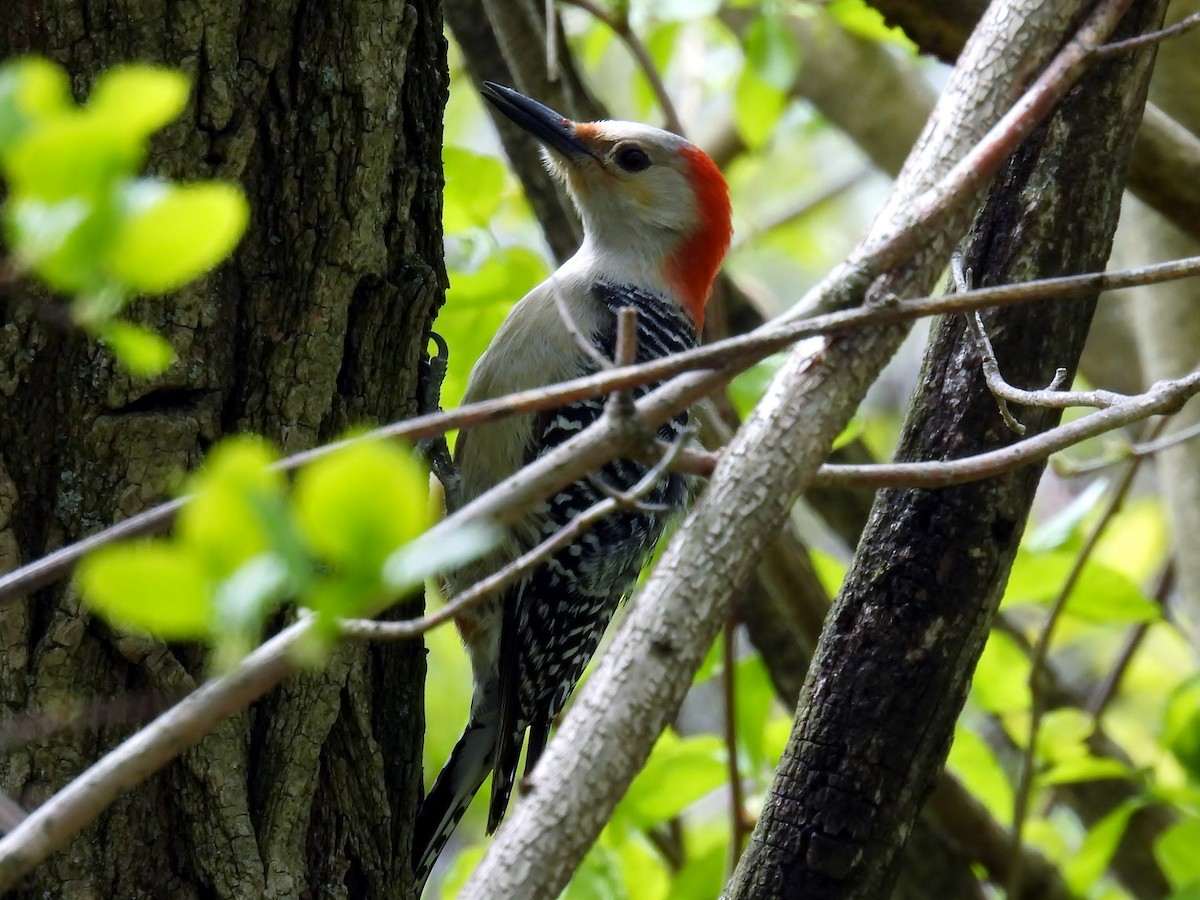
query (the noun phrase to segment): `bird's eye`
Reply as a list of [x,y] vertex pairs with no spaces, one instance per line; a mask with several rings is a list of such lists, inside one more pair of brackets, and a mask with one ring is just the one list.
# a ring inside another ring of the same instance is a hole
[[622,169],[629,172],[639,172],[648,168],[651,164],[649,157],[641,148],[634,145],[628,145],[619,149],[615,155],[615,160]]

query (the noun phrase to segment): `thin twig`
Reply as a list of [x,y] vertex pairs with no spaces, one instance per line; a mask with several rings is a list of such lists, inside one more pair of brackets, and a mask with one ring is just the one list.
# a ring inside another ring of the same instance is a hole
[[[793,321],[767,323],[750,333],[632,366],[612,369],[547,387],[520,392],[442,412],[391,423],[362,435],[337,441],[291,455],[278,463],[279,470],[292,471],[362,440],[385,439],[419,440],[457,428],[467,428],[523,413],[543,410],[621,389],[650,383],[692,370],[728,367],[728,377],[801,339],[916,318],[975,309],[1072,297],[1190,277],[1200,274],[1200,257],[1189,258],[1111,273],[1094,273],[976,289],[966,294],[934,295],[888,304],[827,313]],[[115,541],[165,532],[188,498],[182,496],[117,523],[0,577],[0,601],[41,589],[69,572],[85,554]],[[863,473],[845,474],[849,479],[867,477]]]
[[[1096,473],[1131,458],[1150,456],[1200,436],[1200,421],[1194,425],[1158,439],[1138,444],[1127,444],[1104,452],[1098,459],[1079,462],[1064,459],[1056,460],[1055,467],[1056,473],[1063,477],[1077,477]],[[692,461],[688,459],[688,465],[695,465]]]
[[642,499],[669,470],[676,455],[690,437],[685,432],[633,487],[623,492],[615,491],[574,518],[560,530],[496,572],[456,595],[437,611],[411,620],[391,621],[368,619],[343,620],[340,624],[341,633],[349,638],[375,640],[398,640],[414,638],[450,620],[515,583],[543,563],[582,537],[594,524],[622,508],[636,508],[642,504]]
[[553,298],[562,323],[579,349],[597,366],[600,371],[609,371],[613,369],[613,362],[605,357],[589,337],[583,333],[567,303],[565,296],[556,279],[553,275],[548,281]]
[[554,0],[544,0],[544,9],[546,36],[546,68],[548,81],[555,82],[559,80],[558,28],[557,9]]
[[[998,361],[979,311],[970,311],[965,315],[979,355],[986,385],[996,400],[1001,417],[1012,431],[1021,436],[1026,434],[1026,427],[1015,418],[1008,404],[1015,403],[1023,406],[1061,409],[1086,406],[1098,408],[1106,408],[1123,399],[1124,395],[1106,391],[1062,391],[1068,372],[1060,366],[1051,382],[1045,389],[1033,391],[1022,389],[1008,383],[1000,373]],[[951,270],[957,293],[968,292],[972,286],[971,270],[964,269],[961,254],[957,252],[952,255]]]
[[[1042,720],[1047,710],[1048,700],[1042,688],[1042,672],[1046,664],[1053,635],[1083,570],[1112,519],[1119,510],[1132,486],[1143,458],[1132,458],[1114,486],[1108,500],[1084,541],[1050,609],[1030,655],[1030,672],[1028,680],[1031,694],[1029,725],[1026,745],[1023,749],[1018,786],[1015,793],[1010,853],[1011,865],[1006,889],[1008,897],[1019,897],[1022,877],[1022,837],[1033,790],[1037,738]],[[1152,434],[1163,426],[1159,423],[1152,429]]]
[[725,625],[722,648],[723,658],[722,684],[724,705],[724,738],[726,745],[728,774],[730,786],[730,810],[731,830],[727,873],[731,877],[736,867],[746,840],[754,825],[746,809],[739,764],[738,751],[736,711],[736,667],[735,638],[737,623],[736,616],[730,616]]
[[[605,25],[625,43],[648,82],[662,111],[667,129],[681,136],[685,136],[682,123],[659,72],[646,46],[632,28],[626,13],[618,13],[603,8],[591,0],[561,0],[566,4],[583,10]],[[621,6],[623,11],[628,6]]]
[[1107,43],[1092,49],[1093,56],[1098,60],[1103,60],[1160,43],[1170,38],[1184,34],[1200,25],[1200,12],[1195,12],[1169,26],[1124,40]]

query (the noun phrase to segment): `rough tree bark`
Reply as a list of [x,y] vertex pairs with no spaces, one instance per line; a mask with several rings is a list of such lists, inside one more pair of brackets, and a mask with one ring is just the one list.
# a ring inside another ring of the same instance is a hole
[[[38,315],[42,299],[27,291],[5,297],[0,323],[0,565],[12,567],[169,496],[180,470],[191,469],[225,433],[260,431],[290,452],[326,441],[353,424],[413,415],[427,328],[445,292],[441,234],[441,120],[448,81],[438,0],[243,3],[236,0],[136,3],[114,0],[44,4],[26,0],[5,13],[0,56],[35,50],[67,66],[82,97],[99,70],[129,60],[164,63],[187,71],[196,85],[184,119],[159,136],[150,168],[171,177],[225,177],[241,182],[253,207],[250,230],[231,264],[166,301],[137,304],[134,314],[169,337],[180,357],[166,374],[150,382],[130,380],[95,343]],[[411,892],[406,854],[421,778],[423,654],[417,644],[340,648],[324,670],[297,677],[247,713],[227,723],[161,774],[120,800],[102,819],[26,879],[23,897],[402,897]],[[114,698],[179,697],[204,673],[201,653],[114,631],[88,615],[69,586],[60,586],[0,608],[0,692],[7,717],[90,709]],[[32,808],[134,728],[137,722],[113,721],[97,729],[75,728],[25,744],[5,743],[0,789]]]
[[[881,492],[852,567],[820,640],[800,701],[795,726],[760,820],[726,895],[731,898],[875,898],[888,895],[896,875],[899,853],[947,752],[953,728],[1020,540],[1042,467],[1034,466],[987,482],[937,491],[909,490]],[[980,284],[999,284],[1103,268],[1110,250],[1136,126],[1143,106],[1153,57],[1150,52],[1105,65],[1089,75],[1011,160],[979,214],[965,255]],[[967,457],[1012,441],[984,384],[980,364],[963,317],[952,317],[935,327],[897,455],[902,461]],[[1025,386],[1047,385],[1059,365],[1073,370],[1079,358],[1095,299],[1000,311],[985,318],[1003,371],[1014,383]],[[1118,32],[1126,36],[1157,26],[1166,3],[1137,4]],[[1060,415],[1053,410],[1019,410],[1031,434],[1053,427]]]

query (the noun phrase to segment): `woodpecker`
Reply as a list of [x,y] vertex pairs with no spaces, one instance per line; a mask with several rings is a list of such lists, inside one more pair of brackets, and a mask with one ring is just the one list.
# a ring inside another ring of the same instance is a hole
[[[581,334],[608,360],[615,355],[616,311],[625,306],[637,310],[638,362],[696,347],[713,282],[732,237],[728,186],[710,157],[680,136],[650,126],[620,121],[576,122],[505,86],[485,81],[483,95],[505,115],[541,143],[545,166],[565,185],[581,217],[585,237],[577,253],[515,306],[471,372],[464,402],[479,401],[587,375],[599,366],[578,342]],[[527,776],[545,748],[550,729],[669,519],[691,499],[688,480],[668,473],[641,506],[616,512],[498,597],[464,614],[457,623],[472,662],[474,690],[468,726],[418,811],[412,866],[422,882],[487,774],[493,773],[487,833],[494,831],[507,809],[526,732],[529,736],[525,768]],[[598,398],[476,427],[459,435],[455,457],[461,480],[460,502],[469,502],[551,448],[575,435],[601,417],[605,402]],[[549,537],[604,496],[593,480],[582,480],[539,505],[510,535],[502,551],[457,576],[450,590],[468,586]],[[643,464],[620,458],[599,469],[598,477],[619,491],[630,488],[647,473]],[[664,440],[680,439],[689,421],[684,413],[659,429]],[[574,323],[574,333],[564,322],[564,311]]]

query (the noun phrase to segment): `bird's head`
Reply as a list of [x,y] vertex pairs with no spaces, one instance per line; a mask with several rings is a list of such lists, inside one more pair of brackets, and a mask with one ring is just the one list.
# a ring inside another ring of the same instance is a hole
[[567,187],[583,220],[586,248],[598,257],[606,270],[640,284],[650,284],[670,292],[700,329],[703,323],[705,305],[732,236],[731,211],[727,185],[716,165],[704,152],[678,135],[647,125],[620,121],[576,122],[512,89],[486,81],[483,93],[501,112],[542,143],[547,166]]

